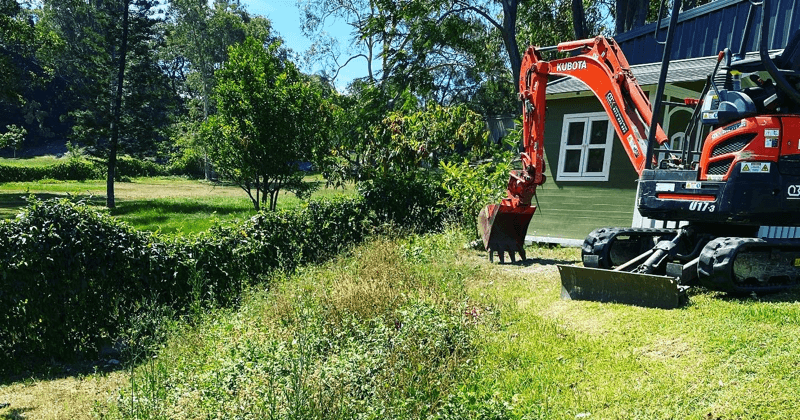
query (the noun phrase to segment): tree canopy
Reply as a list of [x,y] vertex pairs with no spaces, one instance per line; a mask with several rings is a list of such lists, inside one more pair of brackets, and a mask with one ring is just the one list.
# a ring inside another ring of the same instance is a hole
[[256,38],[248,37],[243,43],[230,47],[228,59],[216,74],[217,84],[213,90],[218,113],[209,118],[204,126],[205,138],[211,159],[221,172],[247,192],[256,210],[263,206],[272,211],[276,208],[279,191],[288,190],[302,196],[311,187],[303,182],[302,163],[315,161],[317,155],[325,149],[325,130],[331,118],[331,108],[323,93],[321,86],[301,74],[292,62],[282,58],[279,53],[280,43],[276,42],[265,48]]

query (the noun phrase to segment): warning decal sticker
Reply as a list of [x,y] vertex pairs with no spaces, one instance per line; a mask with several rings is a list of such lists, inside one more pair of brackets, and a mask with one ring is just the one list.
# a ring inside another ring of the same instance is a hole
[[768,162],[744,162],[741,168],[740,173],[769,173],[771,164]]

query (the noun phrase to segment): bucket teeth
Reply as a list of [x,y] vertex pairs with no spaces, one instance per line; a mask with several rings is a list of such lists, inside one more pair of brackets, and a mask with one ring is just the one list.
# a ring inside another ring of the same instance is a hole
[[507,252],[511,263],[517,263],[516,254],[519,254],[521,262],[526,260],[526,255],[524,250],[515,251],[509,250],[497,250],[489,249],[488,252],[488,258],[490,262],[494,262],[494,255],[497,254],[500,263],[505,263],[505,255]]
[[524,241],[530,221],[536,208],[535,206],[525,206],[515,207],[493,204],[485,207],[481,212],[478,218],[478,226],[485,248],[489,254],[489,260],[493,262],[494,253],[498,254],[500,263],[505,263],[505,253],[508,253],[511,263],[516,263],[516,254],[518,254],[523,262],[527,258],[524,249]]

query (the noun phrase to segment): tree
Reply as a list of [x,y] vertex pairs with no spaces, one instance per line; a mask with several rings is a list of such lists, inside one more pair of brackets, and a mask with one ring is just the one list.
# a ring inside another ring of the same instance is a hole
[[[323,65],[322,76],[334,84],[340,71],[354,60],[365,60],[367,67],[367,80],[374,85],[378,79],[373,63],[381,52],[381,45],[374,34],[366,35],[366,26],[371,19],[381,13],[375,2],[368,0],[305,0],[297,3],[301,13],[301,26],[303,33],[315,41],[305,57],[308,64],[317,61]],[[340,42],[323,30],[327,22],[341,19],[346,22],[352,29],[353,36],[343,52]]]
[[19,4],[14,0],[0,0],[0,101],[7,101],[16,102],[19,98],[20,92],[27,77],[24,67],[28,57],[32,53],[35,36],[33,22],[28,22]]
[[[370,64],[376,56],[382,62],[380,70],[371,70],[366,82],[375,84],[387,95],[389,102],[388,112],[401,101],[401,97],[407,89],[424,101],[431,100],[443,105],[467,102],[485,114],[516,112],[516,97],[521,61],[521,39],[541,45],[545,42],[557,42],[572,38],[570,27],[572,23],[570,6],[566,0],[539,0],[523,2],[516,0],[408,0],[399,2],[388,0],[306,0],[302,5],[305,32],[318,37],[310,55],[327,64],[322,73],[332,79],[342,67],[353,60],[366,59]],[[345,53],[324,36],[324,22],[334,19],[343,20],[353,28],[353,36]],[[593,5],[587,12],[586,27],[589,31],[597,29]]]
[[49,52],[60,77],[67,81],[68,87],[76,100],[68,114],[72,121],[72,138],[79,143],[91,146],[90,152],[107,160],[107,206],[112,209],[115,205],[114,181],[116,177],[116,159],[118,152],[141,153],[152,139],[165,138],[163,131],[169,124],[170,110],[175,98],[169,90],[165,75],[160,67],[155,54],[159,40],[155,15],[156,0],[99,0],[88,2],[77,0],[46,0],[39,25],[56,34],[61,41]]
[[[201,121],[205,121],[214,112],[213,91],[215,84],[215,73],[227,58],[228,48],[232,45],[242,42],[249,35],[267,45],[275,40],[271,34],[269,21],[261,17],[251,17],[240,5],[238,1],[224,0],[216,0],[210,4],[206,1],[190,0],[174,0],[169,3],[167,34],[167,47],[163,52],[162,57],[178,86],[174,86],[175,91],[183,97],[200,101],[202,108]],[[205,170],[206,180],[211,178],[211,168],[206,159]]]
[[27,132],[24,128],[13,125],[7,125],[6,128],[6,133],[0,134],[0,149],[8,147],[12,148],[14,151],[14,158],[16,158],[16,151],[20,149],[23,142],[24,142]]
[[256,210],[262,207],[275,210],[280,190],[289,190],[301,197],[310,192],[310,186],[302,181],[303,173],[298,169],[301,162],[314,161],[326,149],[324,135],[331,118],[331,109],[318,84],[301,74],[293,63],[280,57],[280,42],[275,42],[266,48],[256,39],[249,37],[243,43],[229,48],[228,59],[216,75],[217,83],[214,89],[214,97],[217,107],[217,114],[210,117],[202,127],[209,152],[209,156],[221,173],[239,185],[249,196]]

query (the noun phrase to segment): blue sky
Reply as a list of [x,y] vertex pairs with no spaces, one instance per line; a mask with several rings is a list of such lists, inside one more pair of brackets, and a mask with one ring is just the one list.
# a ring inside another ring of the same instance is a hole
[[[287,47],[302,55],[311,45],[312,41],[304,36],[300,28],[300,10],[297,5],[297,0],[241,0],[251,14],[267,17],[271,22],[273,27],[284,40]],[[366,63],[362,60],[354,60],[341,72],[336,82],[337,88],[341,91],[353,78],[367,76]],[[350,34],[350,28],[343,22],[329,23],[325,30],[339,40],[341,45],[347,45]],[[313,73],[320,69],[316,68],[303,68],[303,72]]]

